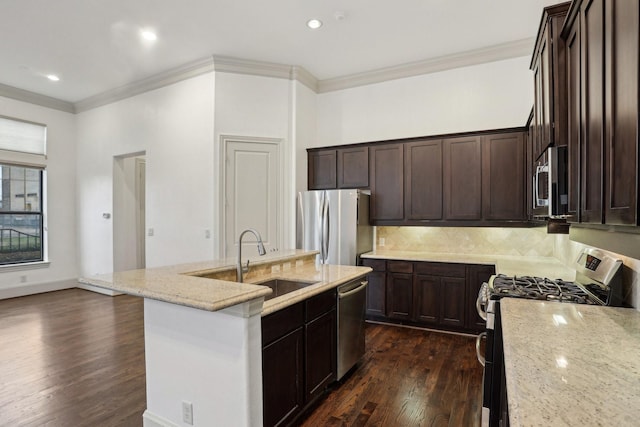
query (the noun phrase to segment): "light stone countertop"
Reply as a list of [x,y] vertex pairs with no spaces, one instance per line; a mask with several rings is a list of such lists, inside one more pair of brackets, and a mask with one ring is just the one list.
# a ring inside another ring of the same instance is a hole
[[504,350],[510,425],[514,427],[593,426],[636,426],[640,424],[640,313],[634,309],[557,303],[504,297],[500,304],[504,342]]
[[362,258],[403,260],[410,261],[420,261],[476,264],[495,265],[496,273],[511,276],[537,276],[571,281],[575,280],[575,270],[566,266],[557,259],[552,257],[495,255],[442,253],[389,250],[382,250],[378,249],[362,255]]
[[227,277],[231,274],[235,277],[236,261],[232,259],[217,260],[113,273],[78,279],[79,282],[132,295],[210,311],[215,311],[272,294],[271,288],[252,284],[276,278],[317,282],[299,290],[265,301],[263,305],[262,317],[349,281],[366,275],[371,269],[366,267],[327,265],[315,265],[315,252],[293,250],[251,259],[250,270],[245,276],[245,283],[198,276]]

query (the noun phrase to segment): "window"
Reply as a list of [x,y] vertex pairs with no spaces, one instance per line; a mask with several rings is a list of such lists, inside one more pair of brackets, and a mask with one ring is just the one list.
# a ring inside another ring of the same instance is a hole
[[44,242],[44,191],[46,126],[0,117],[0,265],[7,265],[43,261],[45,257]]

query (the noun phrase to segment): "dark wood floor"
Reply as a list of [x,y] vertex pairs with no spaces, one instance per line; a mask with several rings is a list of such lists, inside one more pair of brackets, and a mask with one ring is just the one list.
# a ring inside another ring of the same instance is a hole
[[[113,426],[141,426],[146,403],[144,365],[143,310],[141,299],[127,296],[109,297],[77,289],[0,301],[0,426],[48,426],[52,427]],[[473,338],[405,328],[369,324],[366,331],[367,352],[358,370],[348,377],[304,422],[304,427],[331,426],[479,426],[482,371],[476,360]]]
[[0,426],[48,426],[52,427],[91,426],[141,426],[146,401],[142,299],[128,296],[110,297],[78,289],[61,291],[0,301]]
[[479,425],[482,402],[482,368],[475,356],[475,338],[392,326],[368,324],[366,332],[367,351],[360,365],[304,422],[304,427],[325,426],[433,426],[463,427]]

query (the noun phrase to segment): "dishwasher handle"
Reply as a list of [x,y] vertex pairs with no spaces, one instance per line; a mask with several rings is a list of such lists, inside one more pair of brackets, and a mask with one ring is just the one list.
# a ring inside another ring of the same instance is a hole
[[342,292],[338,292],[338,299],[342,299],[350,296],[359,292],[364,289],[368,285],[368,281],[362,281],[358,287],[343,293]]

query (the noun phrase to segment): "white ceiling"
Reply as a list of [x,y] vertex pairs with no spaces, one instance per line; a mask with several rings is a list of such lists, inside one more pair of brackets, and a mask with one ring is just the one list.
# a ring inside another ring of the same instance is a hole
[[[561,2],[557,0],[207,0],[0,0],[0,83],[70,102],[77,102],[92,96],[175,68],[191,62],[216,55],[301,66],[321,81],[531,38],[536,35],[543,6]],[[138,33],[143,26],[157,30],[158,40],[152,45],[142,43]],[[324,20],[324,26],[314,32],[304,25],[312,16]],[[62,79],[54,83],[44,77],[52,72]],[[335,19],[336,12],[342,12],[344,20]]]

